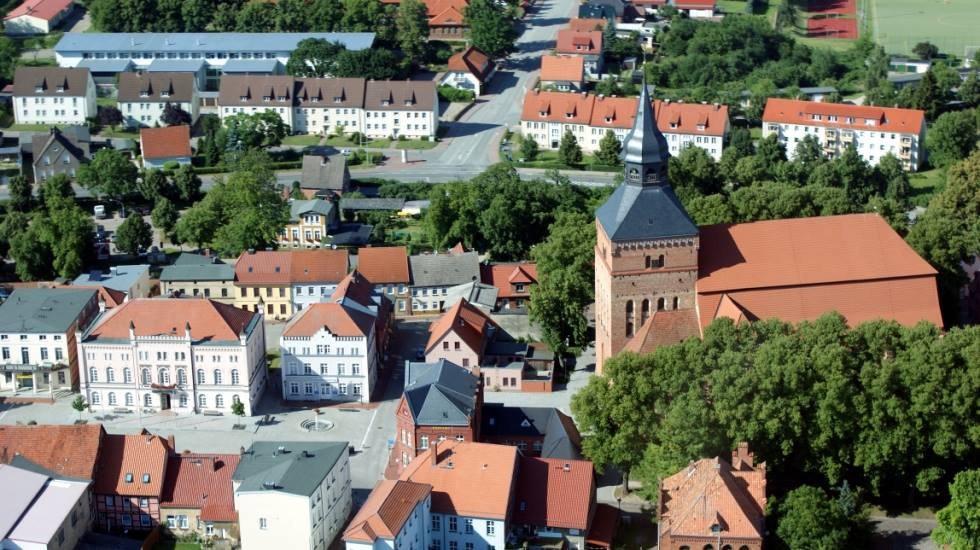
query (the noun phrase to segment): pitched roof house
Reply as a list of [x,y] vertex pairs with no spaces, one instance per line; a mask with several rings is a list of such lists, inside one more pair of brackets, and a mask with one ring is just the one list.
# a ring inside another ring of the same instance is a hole
[[485,90],[485,86],[496,72],[496,66],[489,56],[474,46],[470,46],[464,50],[457,53],[450,57],[447,64],[447,70],[441,81],[442,84],[465,90],[473,91],[477,97]]
[[[160,504],[168,457],[173,451],[172,442],[145,431],[131,435],[106,435],[99,456],[99,465],[94,481],[93,490],[98,516],[95,524],[101,529],[110,531],[114,528],[149,530],[160,523]],[[132,498],[137,504],[135,511],[131,507]]]
[[46,34],[52,31],[72,10],[74,6],[74,0],[25,0],[4,16],[4,32],[9,35]]
[[561,54],[587,56],[598,56],[602,54],[603,48],[603,35],[602,31],[590,30],[592,31],[580,31],[572,29],[563,29],[558,31],[557,38],[556,53]]
[[532,285],[537,283],[537,273],[536,264],[532,262],[516,262],[511,263],[485,264],[481,265],[481,278],[484,283],[494,286],[497,290],[496,311],[525,311],[530,300],[530,289]]
[[533,530],[558,531],[572,542],[571,547],[585,548],[585,538],[591,526],[596,507],[595,496],[596,487],[593,464],[584,460],[553,459],[521,456],[519,460],[519,470],[513,517],[514,523],[531,526]]
[[339,195],[349,191],[350,175],[345,156],[339,153],[332,154],[304,154],[302,161],[302,170],[300,178],[300,188],[308,198],[315,196],[323,197],[333,194]]
[[[170,531],[182,534],[195,532],[202,536],[213,533],[222,538],[238,539],[237,526],[238,514],[235,509],[232,476],[241,458],[236,454],[202,454],[186,453],[169,456],[160,503],[161,515],[167,520]],[[198,521],[184,523],[188,512],[196,513]]]
[[571,417],[552,407],[521,407],[507,406],[497,403],[487,403],[482,407],[480,437],[483,442],[518,446],[524,456],[532,456],[568,460],[581,460],[581,436]]
[[542,88],[553,88],[559,91],[580,91],[584,88],[585,78],[585,62],[583,57],[568,55],[541,55],[540,83]]
[[37,134],[31,137],[32,165],[35,182],[41,182],[57,174],[65,174],[71,178],[75,177],[79,168],[90,160],[91,151],[90,147],[91,143],[88,128],[81,126],[70,126],[63,129],[52,127],[47,134]]
[[190,142],[190,127],[185,125],[156,128],[143,128],[140,132],[140,145],[144,168],[163,168],[166,164],[174,162],[180,165],[190,165],[192,153]]
[[446,359],[467,368],[475,368],[480,364],[488,345],[493,339],[499,329],[498,325],[487,315],[464,299],[459,299],[455,305],[429,327],[429,338],[425,348],[426,360],[432,363],[440,359]]
[[0,463],[22,465],[24,461],[41,468],[53,476],[84,480],[94,480],[99,462],[99,451],[103,441],[108,436],[100,423],[86,425],[42,425],[28,426],[10,425],[0,426]]
[[378,482],[361,508],[352,520],[342,536],[346,542],[375,544],[380,538],[391,541],[385,547],[396,548],[415,543],[417,539],[412,536],[417,532],[427,528],[429,512],[431,508],[431,486],[427,484],[385,479]]

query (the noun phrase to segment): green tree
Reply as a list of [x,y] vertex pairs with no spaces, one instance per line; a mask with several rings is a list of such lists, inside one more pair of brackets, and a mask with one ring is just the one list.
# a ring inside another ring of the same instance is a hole
[[522,136],[520,149],[522,158],[526,161],[533,161],[538,156],[539,150],[539,146],[533,136],[529,135]]
[[697,196],[690,199],[685,205],[686,209],[691,217],[699,226],[726,223],[732,223],[735,217],[731,207],[724,195],[720,194],[712,194],[705,196]]
[[344,46],[337,42],[329,42],[323,39],[315,38],[306,38],[299,42],[295,50],[291,53],[286,65],[286,73],[293,76],[302,77],[326,77],[333,74],[335,59],[339,53],[345,50]]
[[595,226],[591,216],[581,213],[561,213],[551,225],[547,239],[533,249],[532,254],[538,269],[538,283],[532,286],[529,310],[530,317],[541,327],[543,339],[561,357],[568,352],[569,347],[586,345],[587,336],[587,321],[584,314],[585,309],[594,299],[594,275],[593,266],[595,239]]
[[123,123],[124,119],[122,112],[116,107],[112,106],[98,106],[97,111],[97,116],[99,124],[103,126],[107,126],[114,130],[115,128]]
[[151,214],[151,218],[152,224],[163,232],[173,242],[175,238],[175,228],[179,218],[179,212],[174,204],[168,198],[162,197],[157,200]]
[[500,9],[492,0],[472,0],[464,11],[464,17],[470,28],[469,37],[472,44],[493,58],[503,57],[513,51],[517,35],[512,22],[507,16],[505,11]]
[[276,4],[263,2],[251,2],[246,4],[237,12],[235,28],[236,32],[256,32],[261,33],[273,31],[276,27],[276,19],[277,15]]
[[183,31],[184,25],[182,18],[182,5],[184,0],[157,0],[154,21],[152,27],[155,32],[177,33]]
[[815,135],[807,134],[796,146],[793,162],[799,163],[803,168],[807,172],[823,160],[823,155],[819,139]]
[[872,177],[871,169],[869,165],[857,151],[853,143],[847,146],[838,158],[833,162],[841,185],[855,204],[865,204],[870,197],[878,192],[876,183]]
[[621,143],[612,130],[607,130],[605,134],[599,143],[599,149],[595,155],[599,163],[610,166],[617,166],[620,162]]
[[343,7],[343,16],[340,21],[340,30],[347,32],[366,32],[374,30],[379,20],[382,16],[383,8],[377,0],[341,0]]
[[130,215],[118,228],[116,234],[116,246],[122,251],[132,255],[137,255],[141,249],[149,247],[152,243],[153,234],[151,226],[139,215]]
[[239,7],[237,4],[221,2],[214,9],[212,20],[209,26],[209,30],[216,32],[232,32],[236,30]]
[[566,130],[560,141],[558,155],[559,161],[568,166],[572,166],[581,163],[583,156],[582,150],[577,140],[570,130]]
[[136,182],[136,189],[143,198],[149,203],[153,203],[160,197],[168,194],[169,183],[166,176],[162,171],[155,169],[151,169],[143,172]]
[[273,147],[281,144],[289,130],[278,113],[271,111],[263,111],[250,114],[240,113],[224,118],[224,124],[227,132],[227,147],[232,150],[245,150],[263,147]]
[[931,60],[939,55],[939,48],[927,41],[918,43],[912,48],[912,52],[922,60]]
[[974,107],[980,106],[980,80],[978,80],[978,73],[977,69],[973,69],[968,75],[966,79],[960,86],[958,91],[959,99],[969,106]]
[[16,43],[6,36],[0,37],[0,77],[8,81],[12,79],[14,70],[17,65],[17,61],[20,57],[20,53],[19,48]]
[[17,174],[9,179],[8,188],[10,196],[8,206],[10,209],[20,212],[29,212],[33,207],[32,184],[22,175]]
[[196,198],[200,191],[201,185],[201,179],[196,173],[194,169],[191,165],[182,165],[173,173],[172,180],[173,184],[177,191],[181,201],[190,201]]
[[80,184],[98,195],[108,196],[118,200],[135,191],[136,180],[138,173],[137,167],[119,151],[111,148],[104,148],[96,152],[90,163],[82,165],[78,172],[77,179]]
[[64,174],[57,174],[41,182],[38,191],[38,201],[49,208],[51,204],[59,199],[74,199],[75,195],[72,187],[70,178]]
[[938,167],[945,167],[967,157],[976,146],[978,135],[976,122],[972,111],[957,111],[941,114],[929,128],[926,140],[930,163]]
[[245,415],[245,408],[243,403],[238,400],[234,400],[231,406],[231,412],[240,419],[236,422],[236,426],[241,426],[241,419],[243,419]]
[[371,48],[357,51],[344,50],[336,57],[333,76],[340,78],[362,78],[378,80],[385,80],[397,78],[404,70],[397,56],[390,50],[382,48]]
[[940,89],[932,67],[924,74],[922,79],[914,89],[912,97],[912,107],[925,111],[927,120],[935,120],[942,111],[945,105],[945,91]]
[[953,483],[949,485],[950,495],[950,503],[938,512],[937,517],[938,525],[932,534],[932,538],[938,543],[954,550],[976,550],[980,544],[980,470],[975,469],[959,472],[955,477]]
[[48,216],[46,221],[40,220],[42,235],[52,254],[52,267],[58,276],[68,279],[74,278],[81,273],[86,264],[91,250],[94,228],[91,215],[80,208],[70,199],[48,200]]
[[777,134],[773,133],[763,139],[759,140],[756,153],[766,167],[770,175],[774,167],[787,159],[785,146],[780,142]]
[[429,32],[427,8],[425,4],[418,0],[404,0],[398,4],[396,23],[398,45],[408,60],[417,65],[421,65],[425,57]]
[[215,205],[216,201],[207,196],[183,214],[179,219],[174,232],[181,243],[191,243],[202,249],[211,243],[215,233],[223,222],[223,217]]
[[777,502],[775,507],[778,515],[776,534],[783,546],[791,550],[800,549],[830,550],[851,547],[851,522],[840,505],[832,499],[820,488],[804,485],[788,493],[784,499]]
[[311,32],[329,32],[338,30],[340,22],[343,16],[343,9],[339,0],[312,0],[307,7],[306,13]]
[[888,153],[880,159],[874,170],[882,184],[885,198],[892,199],[904,203],[911,193],[911,187],[907,172],[905,171],[901,162],[895,155]]
[[14,237],[25,230],[28,226],[30,222],[30,215],[26,213],[15,211],[11,211],[1,218],[0,225],[0,259],[6,257],[10,251],[10,244]]
[[15,262],[15,272],[21,281],[49,280],[52,276],[52,254],[49,246],[42,233],[39,223],[34,222],[18,233],[10,241],[9,257]]
[[210,0],[183,0],[181,7],[181,17],[184,27],[182,32],[204,32],[210,24],[215,6]]
[[167,102],[161,115],[161,121],[167,126],[190,125],[192,121],[191,115],[179,107],[179,104],[175,104]]
[[278,32],[308,32],[310,25],[310,20],[308,16],[308,6],[306,0],[278,0],[276,3],[276,20],[275,27]]
[[721,191],[721,179],[718,169],[718,165],[704,148],[693,146],[689,146],[682,149],[678,156],[669,158],[669,168],[672,182],[677,187],[678,193],[682,196],[692,192],[700,194],[711,194]]
[[79,416],[79,424],[82,419],[82,413],[88,408],[88,404],[82,395],[77,395],[71,404],[72,408],[78,412]]

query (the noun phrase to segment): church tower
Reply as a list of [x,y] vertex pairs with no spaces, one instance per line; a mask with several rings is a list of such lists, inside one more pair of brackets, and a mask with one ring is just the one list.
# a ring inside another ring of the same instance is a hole
[[[647,338],[656,327],[652,320],[658,313],[675,311],[690,319],[696,307],[695,288],[698,272],[699,232],[670,186],[668,174],[669,145],[657,125],[645,82],[639,100],[633,127],[623,143],[622,155],[626,179],[596,212],[597,242],[595,253],[596,372],[601,374],[604,361],[618,352],[640,333]],[[671,316],[663,313],[664,321]]]

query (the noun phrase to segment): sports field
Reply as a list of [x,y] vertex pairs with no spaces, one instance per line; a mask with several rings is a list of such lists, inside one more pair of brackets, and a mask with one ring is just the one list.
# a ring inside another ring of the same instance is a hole
[[916,43],[928,41],[937,46],[944,52],[962,56],[966,47],[980,46],[980,0],[866,0],[870,8],[870,18],[875,41],[885,47],[887,52],[909,54]]

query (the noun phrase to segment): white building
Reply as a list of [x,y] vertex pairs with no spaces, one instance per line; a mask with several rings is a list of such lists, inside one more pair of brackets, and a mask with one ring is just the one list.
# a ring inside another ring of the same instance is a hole
[[906,170],[917,171],[925,159],[926,124],[924,111],[919,110],[829,103],[770,98],[767,102],[762,118],[763,123],[762,134],[764,138],[775,133],[785,146],[789,158],[795,156],[797,144],[807,135],[816,136],[825,155],[830,158],[838,157],[846,147],[853,145],[864,160],[875,166],[885,155],[892,154],[901,161]]
[[134,299],[107,312],[95,322],[88,331],[77,333],[82,392],[94,410],[141,409],[152,411],[171,410],[179,414],[232,414],[232,403],[242,402],[246,416],[250,416],[266,385],[265,338],[261,314],[243,310],[207,299]]
[[57,62],[60,67],[93,66],[105,65],[105,61],[130,61],[135,70],[153,72],[165,71],[194,73],[201,89],[216,90],[220,76],[228,73],[279,74],[300,41],[309,38],[316,38],[343,44],[347,50],[363,50],[371,47],[374,41],[375,33],[203,33],[66,33],[54,48]]
[[438,100],[435,85],[432,81],[368,81],[358,78],[331,79],[295,78],[287,76],[243,75],[227,75],[222,78],[217,102],[219,115],[222,119],[241,113],[252,114],[265,111],[276,112],[293,133],[329,134],[339,132],[348,134],[360,132],[371,138],[405,137],[410,138],[434,138],[438,125]]
[[431,540],[428,528],[431,523],[431,485],[398,480],[382,480],[375,487],[366,501],[345,531],[343,536],[347,550],[424,550],[430,547]]
[[91,524],[91,509],[88,491],[89,482],[64,479],[56,479],[25,469],[0,463],[0,486],[4,491],[4,504],[0,509],[0,548],[15,550],[54,550],[64,548],[75,548]]
[[8,35],[48,34],[62,21],[70,14],[74,6],[73,0],[23,0],[25,1],[9,12],[4,18],[4,32]]
[[354,272],[346,277],[328,301],[308,304],[286,325],[281,336],[283,400],[346,400],[368,402],[376,383],[382,346],[379,340],[385,338],[391,305],[387,298],[376,292],[371,284]]
[[[572,132],[584,153],[593,153],[599,150],[602,139],[610,129],[622,143],[632,127],[638,99],[634,97],[621,98],[597,96],[590,94],[531,90],[525,96],[521,121],[522,135],[532,137],[542,150],[557,150],[566,131]],[[653,105],[658,127],[667,139],[670,155],[675,156],[690,145],[700,147],[716,160],[720,160],[730,126],[727,106],[718,104],[697,104],[656,100]]]
[[286,549],[326,549],[343,528],[352,508],[352,496],[349,460],[349,444],[345,442],[254,442],[242,455],[233,477],[235,505],[239,515],[240,539],[243,549],[281,548]]
[[121,292],[128,298],[144,298],[149,296],[152,286],[150,282],[150,264],[131,265],[112,266],[107,273],[97,269],[80,275],[72,282],[73,286],[80,287],[103,287]]
[[199,112],[199,102],[197,83],[190,73],[172,73],[166,72],[141,74],[125,72],[118,75],[118,107],[124,116],[124,124],[129,127],[138,127],[168,126],[161,118],[167,105],[171,104],[189,114],[191,118],[190,124],[197,120]]
[[85,125],[87,118],[96,116],[97,112],[95,84],[88,69],[70,69],[54,67],[18,67],[15,72],[12,96],[12,107],[16,124],[66,125],[73,124]]
[[93,289],[21,288],[14,291],[0,307],[0,391],[37,393],[42,390],[51,396],[55,390],[70,391],[79,386],[76,331],[86,329],[99,314],[98,293]]
[[486,86],[496,72],[496,66],[489,56],[474,46],[470,46],[465,50],[457,53],[450,57],[447,64],[447,70],[440,80],[440,85],[447,85],[458,89],[472,91],[477,97],[486,92]]

